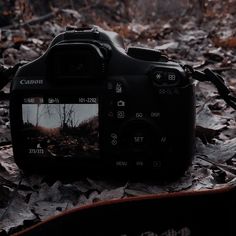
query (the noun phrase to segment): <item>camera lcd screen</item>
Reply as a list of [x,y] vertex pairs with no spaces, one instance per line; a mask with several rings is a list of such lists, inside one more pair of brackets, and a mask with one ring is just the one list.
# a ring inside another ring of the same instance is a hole
[[27,154],[51,158],[57,158],[61,157],[66,158],[74,158],[99,157],[99,119],[98,114],[99,110],[98,97],[61,98],[55,97],[33,97],[24,99],[22,106],[22,136],[24,140],[24,147]]

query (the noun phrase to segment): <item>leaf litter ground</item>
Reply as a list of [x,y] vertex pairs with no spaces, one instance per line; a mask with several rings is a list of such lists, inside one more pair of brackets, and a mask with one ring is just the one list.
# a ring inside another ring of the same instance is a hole
[[[236,112],[225,104],[219,97],[214,87],[210,84],[196,82],[196,107],[197,111],[196,118],[196,153],[192,164],[183,176],[174,182],[168,183],[159,183],[155,181],[117,181],[100,179],[86,178],[71,181],[55,180],[39,175],[23,176],[14,162],[12,151],[9,118],[9,102],[5,101],[0,101],[0,235],[8,235],[30,225],[44,220],[65,210],[103,200],[127,198],[128,197],[169,192],[188,191],[221,188],[236,183]],[[45,50],[54,36],[65,29],[66,25],[82,26],[88,23],[99,25],[105,29],[114,30],[124,36],[126,45],[137,45],[162,50],[175,60],[192,65],[200,69],[208,67],[219,72],[225,79],[227,84],[236,96],[236,57],[235,32],[232,26],[236,24],[234,13],[228,12],[217,15],[217,2],[211,12],[206,13],[200,25],[197,17],[184,15],[178,23],[174,15],[172,19],[159,19],[146,21],[130,20],[122,21],[118,19],[125,13],[123,8],[111,19],[112,8],[108,5],[102,10],[101,6],[94,6],[92,11],[90,5],[79,10],[61,9],[48,21],[43,20],[40,24],[17,24],[16,26],[4,27],[0,29],[1,40],[0,45],[0,63],[7,65],[13,65],[22,60],[30,61],[41,55]],[[8,92],[9,86],[4,88],[4,92]],[[146,16],[138,15],[142,20]]]

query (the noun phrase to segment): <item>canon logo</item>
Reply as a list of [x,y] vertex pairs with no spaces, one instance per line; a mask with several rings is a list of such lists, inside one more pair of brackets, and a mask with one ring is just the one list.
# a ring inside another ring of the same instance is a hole
[[20,84],[23,85],[39,85],[43,84],[43,80],[30,80],[22,79],[21,81],[20,79]]

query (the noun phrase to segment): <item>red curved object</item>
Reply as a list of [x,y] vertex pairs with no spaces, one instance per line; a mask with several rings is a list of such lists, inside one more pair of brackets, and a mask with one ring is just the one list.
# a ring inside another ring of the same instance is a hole
[[45,236],[49,235],[58,236],[66,236],[73,235],[84,236],[91,235],[112,236],[112,235],[127,236],[139,235],[162,236],[236,236],[236,231],[235,218],[236,212],[236,186],[222,188],[218,189],[199,191],[183,192],[148,195],[140,197],[133,197],[117,200],[103,201],[66,211],[58,215],[13,235],[15,236]]

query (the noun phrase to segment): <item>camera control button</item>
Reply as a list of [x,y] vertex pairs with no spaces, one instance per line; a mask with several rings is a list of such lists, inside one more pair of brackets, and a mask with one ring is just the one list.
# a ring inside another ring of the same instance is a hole
[[116,82],[114,87],[116,95],[117,94],[122,94],[124,91],[123,84],[120,82]]
[[168,84],[176,84],[178,81],[177,75],[175,73],[171,72],[172,73],[167,73],[167,80]]
[[134,127],[126,127],[126,130],[124,130],[121,141],[122,143],[123,148],[133,151],[135,153],[139,153],[144,151],[148,149],[151,144],[151,140],[152,134],[150,129],[145,127],[138,127],[132,126]]
[[126,116],[125,111],[120,110],[116,112],[116,118],[119,119],[124,119]]
[[152,77],[153,81],[156,83],[160,85],[164,83],[165,81],[166,83],[166,77],[165,72],[161,71],[154,71]]
[[118,108],[119,107],[125,107],[126,106],[126,102],[123,100],[118,100],[116,104]]
[[126,122],[122,125],[119,137],[119,146],[121,150],[121,152],[125,155],[127,152],[128,156],[132,156],[132,159],[137,160],[135,161],[141,160],[144,158],[150,159],[151,158],[159,152],[160,148],[160,140],[159,138],[160,134],[160,130],[152,120],[144,119],[133,119]]
[[109,83],[106,84],[106,88],[108,93],[114,95],[120,95],[124,94],[125,87],[124,89],[124,83],[121,81],[111,81],[113,80],[107,82]]
[[125,161],[119,160],[115,162],[115,165],[118,167],[122,167],[123,168],[128,167],[128,161]]
[[146,132],[144,131],[137,131],[139,132],[135,132],[131,137],[131,140],[130,140],[132,143],[132,145],[142,147],[146,146],[144,145],[147,144],[148,140],[148,137]]
[[114,146],[116,146],[118,144],[117,139],[112,139],[111,141],[111,145]]
[[142,112],[137,112],[136,111],[135,116],[136,119],[140,119],[144,117],[144,113]]
[[114,132],[110,134],[110,144],[114,147],[118,145],[118,137],[117,133],[114,133]]
[[152,111],[151,113],[150,111],[150,117],[154,119],[159,119],[160,117],[160,112],[156,111]]
[[140,160],[139,162],[139,160],[135,162],[135,166],[140,167],[144,167],[145,163],[144,165],[144,161]]
[[113,139],[117,139],[118,137],[119,136],[115,133],[111,133],[110,137]]
[[161,167],[161,161],[155,160],[152,162],[152,167],[157,169]]

